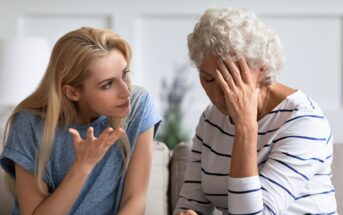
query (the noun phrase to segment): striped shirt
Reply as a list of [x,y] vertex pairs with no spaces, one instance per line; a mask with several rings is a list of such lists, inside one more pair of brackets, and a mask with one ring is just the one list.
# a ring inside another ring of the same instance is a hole
[[197,127],[182,190],[174,214],[182,210],[191,209],[200,214],[211,214],[215,207],[226,214],[337,214],[336,209],[335,191],[331,181],[331,165],[333,156],[332,135],[330,125],[318,105],[301,91],[297,91],[287,97],[262,119],[258,123],[257,152],[258,176],[239,178],[231,178],[229,173],[231,155],[235,134],[235,128],[227,116],[222,114],[213,104],[209,105],[201,117]]

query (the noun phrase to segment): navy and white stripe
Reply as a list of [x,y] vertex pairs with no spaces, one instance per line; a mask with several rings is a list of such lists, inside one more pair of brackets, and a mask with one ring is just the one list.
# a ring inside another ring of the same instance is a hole
[[332,143],[333,136],[327,120],[316,103],[299,90],[289,96],[257,123],[259,124],[257,152],[259,175],[245,178],[230,178],[229,173],[229,168],[235,134],[234,126],[226,116],[219,112],[215,106],[211,105],[206,109],[199,122],[193,142],[192,152],[190,156],[183,187],[174,214],[184,209],[192,209],[201,214],[210,214],[214,207],[227,214],[336,214],[336,208],[335,191],[331,182]]

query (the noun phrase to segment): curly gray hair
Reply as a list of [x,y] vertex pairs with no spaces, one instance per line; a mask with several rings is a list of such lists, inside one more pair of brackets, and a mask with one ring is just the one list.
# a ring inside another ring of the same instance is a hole
[[251,69],[264,68],[265,76],[262,82],[267,85],[272,84],[275,80],[278,73],[283,67],[285,62],[285,58],[282,51],[282,45],[277,35],[267,26],[260,21],[253,12],[248,10],[232,8],[226,8],[222,9],[209,9],[204,12],[199,21],[195,26],[193,32],[188,35],[188,41],[189,55],[194,64],[199,68],[204,58],[211,56],[216,56],[225,57],[229,54],[234,58],[242,56],[246,58],[248,64]]

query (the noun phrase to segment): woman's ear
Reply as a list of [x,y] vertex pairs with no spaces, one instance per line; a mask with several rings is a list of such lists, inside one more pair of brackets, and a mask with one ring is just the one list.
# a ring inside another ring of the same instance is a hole
[[261,82],[262,82],[265,77],[266,72],[268,68],[266,65],[262,65],[259,70],[259,74],[258,81]]
[[263,65],[258,69],[257,70],[256,85],[257,87],[261,87],[261,83],[263,86],[262,81],[264,80],[267,68],[267,66]]
[[63,92],[66,97],[72,101],[79,101],[81,96],[80,95],[80,94],[76,88],[70,85],[64,85],[63,88]]

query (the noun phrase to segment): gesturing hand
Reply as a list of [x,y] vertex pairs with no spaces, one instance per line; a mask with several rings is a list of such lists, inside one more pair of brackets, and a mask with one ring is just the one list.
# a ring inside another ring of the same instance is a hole
[[179,215],[197,215],[197,213],[195,211],[191,210],[185,210],[187,211],[182,211],[177,214]]
[[240,58],[238,61],[238,67],[229,57],[223,60],[219,59],[218,61],[219,69],[221,70],[216,70],[216,75],[215,77],[218,82],[224,93],[226,105],[230,116],[235,124],[245,123],[250,120],[256,120],[257,116],[257,110],[259,90],[256,86],[256,82],[253,81],[251,72],[244,58]]
[[74,145],[75,151],[75,161],[73,162],[78,162],[90,172],[96,164],[100,161],[108,150],[115,142],[118,138],[124,134],[124,130],[120,128],[116,130],[110,127],[104,130],[98,138],[94,137],[93,128],[89,126],[87,133],[86,139],[82,139],[78,131],[72,128],[69,128],[69,131],[72,137]]

